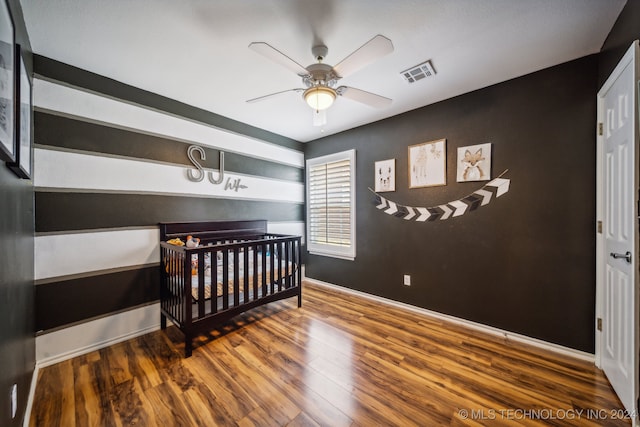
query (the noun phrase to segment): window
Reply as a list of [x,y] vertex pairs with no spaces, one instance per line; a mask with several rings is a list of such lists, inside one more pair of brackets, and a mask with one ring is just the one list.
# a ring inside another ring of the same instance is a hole
[[355,149],[343,152],[307,160],[306,164],[307,182],[307,245],[310,253],[354,260],[355,254]]

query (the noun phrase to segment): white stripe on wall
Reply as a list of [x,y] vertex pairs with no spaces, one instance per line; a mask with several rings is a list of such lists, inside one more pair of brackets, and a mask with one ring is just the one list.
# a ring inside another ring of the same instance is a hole
[[[226,131],[204,124],[102,96],[40,79],[34,79],[34,105],[38,108],[112,125],[120,128],[136,130],[149,134],[205,145],[223,150],[246,154],[256,157],[302,168],[304,164],[304,154],[299,151]],[[47,141],[35,141],[45,145]]]
[[[160,263],[159,248],[159,230],[156,226],[151,228],[135,229],[128,228],[49,234],[36,235],[35,240],[35,280],[39,280],[86,273],[151,264]],[[304,243],[305,222],[287,221],[283,222],[268,222],[268,232],[272,233],[303,236]]]
[[[199,182],[192,182],[187,177],[187,170],[192,168],[137,160],[86,154],[37,148],[34,154],[34,163],[37,172],[34,176],[34,186],[42,188],[50,188],[152,193],[205,196],[304,203],[304,184],[299,182],[276,180],[260,177],[225,173],[224,183],[215,186],[205,178]],[[247,189],[225,189],[228,177],[233,181],[240,178],[239,183]],[[218,178],[217,170],[214,174],[214,179]]]
[[302,236],[302,242],[304,245],[305,235],[305,223],[301,221],[291,221],[289,222],[269,222],[267,225],[267,230],[269,233]]
[[142,265],[159,262],[159,228],[129,229],[69,234],[41,235],[35,237],[35,280],[109,269]]
[[43,367],[130,339],[158,329],[160,325],[160,309],[159,304],[153,304],[66,328],[36,337],[36,362],[39,367]]

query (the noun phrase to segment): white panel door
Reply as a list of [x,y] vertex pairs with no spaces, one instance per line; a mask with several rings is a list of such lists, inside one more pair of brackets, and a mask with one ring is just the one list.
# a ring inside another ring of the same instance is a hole
[[599,96],[603,143],[602,166],[602,181],[604,209],[603,227],[604,241],[602,305],[601,366],[629,414],[635,414],[638,394],[638,308],[637,275],[638,221],[637,213],[638,203],[638,171],[636,97],[636,56],[637,44],[635,43],[605,84]]

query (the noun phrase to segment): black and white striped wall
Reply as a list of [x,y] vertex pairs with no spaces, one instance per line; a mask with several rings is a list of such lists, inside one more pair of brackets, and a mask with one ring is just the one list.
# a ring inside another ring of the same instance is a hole
[[[35,205],[36,353],[38,364],[45,365],[155,329],[159,327],[158,286],[159,240],[157,222],[228,219],[267,219],[270,232],[304,234],[303,151],[300,143],[225,118],[37,55],[34,62],[35,147],[34,162]],[[187,171],[194,168],[186,153],[190,145],[202,146],[206,155],[201,164],[218,176],[220,151],[224,152],[224,182],[216,186],[207,179],[195,183],[187,178]],[[242,187],[230,186],[226,182],[239,183]]]

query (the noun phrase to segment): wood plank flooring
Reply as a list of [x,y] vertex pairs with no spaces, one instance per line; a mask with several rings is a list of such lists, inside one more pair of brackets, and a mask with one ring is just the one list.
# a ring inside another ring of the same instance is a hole
[[108,347],[40,370],[30,422],[31,426],[318,426],[433,426],[528,425],[631,425],[602,372],[590,363],[538,349],[335,290],[304,283],[302,308],[297,308],[295,299],[273,303],[248,312],[197,340],[192,357],[184,360],[182,335],[173,327]]

